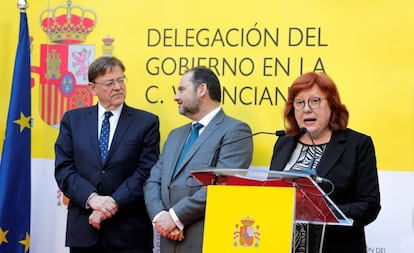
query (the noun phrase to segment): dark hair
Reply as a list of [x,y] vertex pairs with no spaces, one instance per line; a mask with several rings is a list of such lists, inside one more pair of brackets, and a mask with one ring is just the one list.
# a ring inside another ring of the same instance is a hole
[[316,84],[326,96],[331,112],[329,123],[329,128],[333,131],[343,130],[347,127],[349,116],[348,110],[347,110],[345,105],[341,103],[339,93],[335,84],[325,73],[308,72],[297,78],[290,87],[284,113],[285,121],[287,121],[286,129],[288,134],[292,135],[296,135],[300,134],[300,129],[296,121],[294,113],[293,102],[298,93],[304,90],[310,89]]
[[208,68],[201,66],[200,66],[188,70],[186,73],[193,72],[192,79],[191,79],[196,89],[201,83],[205,83],[209,92],[209,95],[212,100],[215,101],[221,102],[221,88],[220,83],[218,78],[214,72]]
[[120,67],[124,73],[125,67],[123,63],[118,59],[116,57],[108,56],[103,56],[98,58],[89,66],[88,73],[88,78],[89,82],[94,82],[97,77],[106,74],[107,70],[111,71],[113,67]]

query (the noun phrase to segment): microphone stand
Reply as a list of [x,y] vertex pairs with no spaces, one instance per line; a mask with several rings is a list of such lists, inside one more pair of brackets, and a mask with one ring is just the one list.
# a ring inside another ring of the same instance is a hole
[[315,163],[316,153],[316,145],[312,136],[310,132],[305,128],[304,128],[311,141],[312,145],[312,147],[313,153],[312,158],[307,169],[303,170],[312,176],[316,176],[316,174],[317,174],[315,169],[313,169],[314,161]]
[[232,141],[223,143],[218,146],[217,146],[211,159],[207,166],[210,167],[216,167],[217,162],[219,153],[222,147],[228,145],[235,143],[248,138],[251,138],[256,135],[262,134],[275,135],[279,137],[282,136],[283,136],[287,133],[283,130],[278,130],[275,132],[257,132],[253,134],[242,137],[243,138],[236,139]]

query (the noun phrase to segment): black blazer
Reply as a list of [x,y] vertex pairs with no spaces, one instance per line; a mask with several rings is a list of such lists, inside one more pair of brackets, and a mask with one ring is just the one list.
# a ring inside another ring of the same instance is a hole
[[[366,253],[366,243],[365,239],[364,226],[375,220],[378,215],[380,208],[380,196],[375,153],[374,146],[371,138],[368,136],[350,129],[344,131],[334,132],[316,169],[319,176],[330,180],[334,183],[335,188],[330,197],[346,216],[354,220],[354,225],[350,227],[328,226],[324,244],[324,252],[330,253],[333,252],[337,253],[339,252]],[[279,138],[275,144],[270,169],[273,170],[283,170],[298,142],[298,137],[286,136]],[[327,192],[329,189],[329,185],[323,184],[319,186]]]
[[[109,245],[118,247],[152,249],[152,224],[147,214],[143,197],[143,185],[150,173],[150,169],[158,159],[160,138],[158,117],[150,113],[129,107],[124,104],[105,164],[102,164],[98,144],[98,106],[77,109],[66,112],[61,122],[59,135],[55,144],[55,177],[59,187],[69,199],[67,224],[66,245],[72,247],[86,247],[97,243],[99,236],[103,236]],[[111,218],[102,222],[100,231],[95,229],[88,223],[88,218],[93,210],[85,208],[87,199],[93,192],[103,195],[110,195],[118,203],[118,213]]]

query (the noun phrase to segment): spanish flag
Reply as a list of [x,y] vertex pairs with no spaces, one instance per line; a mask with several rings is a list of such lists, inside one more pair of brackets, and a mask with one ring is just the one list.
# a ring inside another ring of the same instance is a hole
[[294,215],[295,197],[295,189],[292,187],[271,187],[249,186],[209,185],[207,192],[207,201],[203,245],[203,253],[215,253],[219,252],[234,253],[246,252],[265,253],[275,252],[282,253],[290,253],[292,237]]

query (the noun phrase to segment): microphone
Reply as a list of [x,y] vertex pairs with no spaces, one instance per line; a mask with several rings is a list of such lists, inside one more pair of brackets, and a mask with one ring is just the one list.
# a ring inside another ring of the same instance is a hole
[[233,141],[223,143],[219,145],[215,148],[214,153],[207,166],[210,167],[215,167],[217,163],[219,153],[222,147],[228,145],[235,143],[248,138],[251,138],[256,135],[262,134],[275,135],[279,137],[286,135],[286,132],[283,130],[278,130],[274,132],[257,132],[253,134],[248,135],[238,139],[232,140]]
[[304,173],[305,172],[312,176],[316,176],[316,170],[313,169],[314,161],[315,163],[316,153],[316,146],[313,138],[310,132],[304,127],[300,129],[302,131],[300,132],[304,134],[306,133],[310,139],[312,144],[313,154],[310,162],[308,168],[304,169]]
[[300,130],[302,135],[303,134],[306,133],[310,139],[312,144],[313,154],[312,158],[309,164],[308,168],[307,168],[302,171],[308,174],[318,183],[320,183],[330,181],[326,179],[318,176],[315,168],[314,170],[313,167],[316,157],[316,145],[312,136],[310,132],[304,127],[303,126]]

